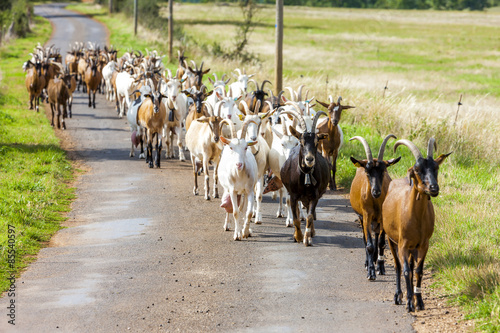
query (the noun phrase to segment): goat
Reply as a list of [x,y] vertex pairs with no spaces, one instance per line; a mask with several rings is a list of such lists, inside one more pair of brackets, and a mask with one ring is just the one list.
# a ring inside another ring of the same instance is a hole
[[125,106],[127,107],[127,111],[130,107],[130,97],[129,97],[136,88],[138,80],[136,76],[132,75],[128,72],[122,72],[117,74],[115,81],[116,91],[116,107],[121,119],[125,113]]
[[[252,216],[254,199],[254,191],[255,185],[258,179],[258,172],[256,159],[248,147],[255,145],[257,141],[246,141],[245,137],[247,128],[251,121],[245,121],[239,138],[238,139],[234,125],[228,118],[221,121],[221,125],[228,124],[231,129],[232,135],[231,141],[223,136],[219,137],[224,146],[220,159],[218,171],[218,176],[221,184],[224,189],[223,202],[223,208],[229,196],[232,209],[235,226],[234,235],[234,240],[239,240],[250,237],[250,231],[249,227]],[[226,217],[224,226],[224,230],[229,231],[229,212],[226,207]],[[240,216],[244,214],[244,221],[241,225]],[[240,204],[240,197],[244,195],[244,201]]]
[[244,69],[243,74],[239,68],[238,68],[234,70],[236,71],[238,75],[234,75],[237,80],[230,85],[229,90],[232,96],[237,97],[246,95],[247,91],[248,83],[249,79],[255,75],[255,74],[246,75],[246,69],[245,71]]
[[183,93],[188,97],[192,98],[194,102],[189,108],[189,111],[185,123],[186,131],[189,131],[191,124],[194,120],[203,116],[210,116],[207,110],[208,104],[203,103],[205,99],[213,93],[213,91],[206,93],[206,88],[203,84],[200,89],[196,91],[192,92],[184,90]]
[[115,97],[114,94],[114,90],[112,86],[111,81],[113,74],[116,70],[117,64],[114,60],[111,60],[103,67],[102,72],[102,76],[105,82],[105,86],[106,98],[109,101],[114,101]]
[[[407,177],[394,180],[390,183],[386,197],[382,207],[383,227],[388,237],[390,249],[394,258],[396,273],[396,292],[394,296],[395,305],[402,304],[401,278],[401,266],[403,266],[407,292],[407,312],[415,311],[413,298],[415,294],[417,311],[424,309],[421,291],[424,261],[429,247],[429,240],[433,233],[434,228],[435,214],[431,198],[439,195],[439,187],[437,178],[439,167],[451,153],[441,155],[436,159],[432,158],[436,146],[435,139],[431,138],[428,143],[427,152],[427,158],[424,159],[418,148],[410,140],[399,140],[395,143],[394,151],[401,145],[407,146],[415,157],[416,161],[414,165],[408,169]],[[416,261],[416,285],[413,291],[413,269]]]
[[343,134],[339,124],[338,126],[341,117],[342,111],[346,109],[355,108],[352,106],[339,104],[343,98],[339,97],[336,104],[330,94],[330,104],[329,104],[316,100],[319,104],[328,109],[328,118],[319,124],[317,128],[319,133],[328,134],[328,139],[320,142],[318,147],[329,164],[329,168],[331,175],[329,186],[330,190],[336,190],[337,188],[335,179],[336,171],[336,164],[338,153],[343,141]]
[[[385,246],[385,233],[382,227],[382,205],[386,195],[391,179],[387,171],[388,167],[400,161],[401,157],[385,161],[383,157],[387,143],[390,138],[396,138],[393,134],[389,134],[382,142],[377,159],[373,159],[371,150],[364,137],[356,136],[349,140],[360,140],[365,150],[366,156],[366,160],[357,160],[351,156],[351,161],[357,168],[356,174],[352,182],[350,192],[350,202],[353,209],[358,216],[363,229],[363,237],[366,255],[365,266],[368,272],[366,277],[370,280],[376,280],[376,274],[374,262],[377,260],[377,269],[380,275],[385,275],[384,258],[383,253]],[[372,228],[375,233],[374,241],[372,243]]]
[[162,99],[167,97],[157,91],[153,91],[150,93],[143,96],[146,98],[140,107],[137,113],[137,124],[145,130],[147,142],[146,159],[146,163],[149,163],[149,168],[153,168],[153,141],[156,135],[156,144],[155,142],[156,156],[154,159],[154,164],[160,169],[160,157],[162,146],[162,133],[166,118],[166,111],[165,106],[162,102]]
[[210,70],[210,69],[203,71],[203,66],[204,62],[202,62],[199,68],[197,67],[195,62],[191,60],[192,63],[194,68],[188,66],[188,68],[194,75],[193,80],[189,80],[192,82],[189,82],[189,83],[191,87],[195,86],[197,90],[200,90],[202,85],[203,85],[202,81],[203,75],[207,74]]
[[215,165],[214,176],[214,198],[218,198],[218,190],[217,186],[218,180],[218,175],[217,171],[222,147],[219,141],[219,125],[221,121],[220,112],[220,105],[217,114],[214,114],[210,106],[206,104],[209,110],[209,116],[203,116],[198,118],[192,122],[186,134],[186,144],[190,152],[193,169],[194,179],[194,186],[193,191],[194,195],[198,195],[198,188],[197,177],[202,165],[205,176],[205,200],[210,200],[209,175],[209,163]]
[[[285,162],[280,173],[280,179],[287,190],[290,196],[291,207],[293,215],[293,221],[295,229],[294,236],[294,241],[299,242],[303,241],[306,246],[312,245],[312,238],[315,234],[314,226],[315,212],[318,201],[325,192],[330,178],[328,163],[324,157],[317,150],[319,141],[324,139],[329,135],[324,133],[316,134],[315,129],[320,115],[327,115],[322,111],[316,113],[311,131],[307,130],[306,124],[301,114],[291,111],[283,111],[282,114],[289,114],[297,118],[303,132],[301,133],[291,126],[289,126],[290,133],[298,139],[300,144],[291,150],[290,156]],[[298,201],[301,201],[307,209],[308,215],[306,221],[306,233],[302,235],[299,214]]]
[[[45,87],[45,77],[42,73],[42,64],[39,60],[38,56],[35,56],[36,59],[34,64],[30,59],[27,63],[27,72],[25,82],[26,87],[29,94],[30,102],[30,111],[35,107],[36,111],[39,112],[39,100],[41,96],[43,88]],[[34,107],[33,100],[35,105]]]
[[[52,116],[51,124],[54,128],[54,115],[57,110],[56,118],[57,122],[57,128],[60,129],[61,127],[61,121],[62,123],[62,128],[66,129],[65,121],[64,120],[67,115],[67,110],[66,106],[69,98],[69,92],[67,87],[62,79],[58,78],[50,79],[47,87],[48,99],[50,104]],[[64,111],[61,114],[61,105]],[[62,117],[62,121],[60,120]]]
[[72,118],[72,110],[73,94],[76,89],[77,82],[76,81],[75,74],[64,73],[63,80],[68,89],[69,96],[68,101],[68,110],[69,118]]
[[[131,149],[128,157],[134,157],[134,146],[138,146],[140,143],[140,150],[139,159],[144,159],[145,157],[143,145],[144,144],[143,135],[143,128],[138,125],[138,116],[137,118],[138,111],[145,99],[147,94],[151,94],[152,90],[149,86],[145,85],[139,90],[140,96],[132,103],[130,108],[127,113],[127,119],[130,127],[131,133]],[[138,92],[134,91],[133,93]]]
[[[95,110],[95,98],[96,92],[101,82],[101,74],[98,70],[97,65],[99,64],[93,59],[89,57],[89,65],[86,69],[85,74],[85,81],[87,89],[88,97],[89,101],[88,103],[88,107],[92,106]],[[91,98],[91,92],[92,94],[92,101]]]
[[[281,178],[281,169],[290,154],[291,150],[299,144],[298,139],[294,136],[288,134],[285,120],[281,119],[280,123],[282,128],[281,132],[277,129],[278,125],[273,126],[272,129],[275,138],[273,138],[272,145],[269,154],[269,162],[270,168],[274,176],[279,179]],[[283,194],[286,196],[287,208],[286,227],[291,227],[293,223],[293,214],[289,205],[290,201],[288,193],[282,186],[279,190],[279,205],[276,217],[283,217],[283,208],[282,204],[283,200]],[[280,116],[285,118],[285,115]]]

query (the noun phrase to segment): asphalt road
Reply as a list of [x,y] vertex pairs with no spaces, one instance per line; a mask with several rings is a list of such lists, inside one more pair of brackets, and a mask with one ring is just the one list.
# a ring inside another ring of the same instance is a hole
[[[0,298],[0,307],[5,313],[0,318],[0,332],[300,332],[412,332],[413,316],[406,314],[404,306],[395,306],[392,301],[395,287],[394,269],[388,264],[386,276],[378,276],[375,283],[366,279],[361,231],[354,222],[355,217],[346,198],[329,193],[320,201],[314,246],[307,248],[292,241],[293,228],[285,228],[285,220],[274,218],[277,204],[267,194],[264,199],[264,224],[252,226],[253,235],[249,240],[232,241],[232,232],[223,232],[224,212],[219,206],[219,200],[208,201],[192,194],[193,179],[190,163],[163,159],[161,169],[149,169],[144,161],[128,157],[130,146],[130,134],[126,120],[117,117],[113,104],[98,95],[95,109],[87,108],[87,96],[76,93],[72,119],[67,120],[67,134],[72,142],[69,149],[72,155],[89,169],[77,182],[77,196],[65,228],[54,236],[49,247],[43,249],[36,260],[17,281],[15,326],[7,324],[7,297]],[[64,55],[70,42],[77,41],[106,43],[106,30],[94,21],[63,9],[61,5],[39,5],[34,12],[50,19],[54,23],[55,32],[49,44],[56,44]]]

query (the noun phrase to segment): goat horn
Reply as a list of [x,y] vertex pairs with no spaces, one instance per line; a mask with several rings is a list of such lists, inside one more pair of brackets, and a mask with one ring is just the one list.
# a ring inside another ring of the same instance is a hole
[[[273,127],[271,127],[271,130],[277,135],[280,140],[282,139],[284,134],[280,133]],[[285,123],[283,122],[282,122],[283,124]]]
[[339,105],[340,107],[340,103],[342,99],[342,98],[340,95],[337,102],[338,107]]
[[318,120],[321,115],[324,115],[328,117],[328,113],[327,115],[324,111],[320,111],[316,113],[312,124],[311,133],[315,133],[316,131],[316,125]]
[[242,100],[241,102],[240,100],[240,105],[243,105],[244,110],[244,114],[247,115],[251,114],[250,109],[249,111],[248,103],[247,105],[246,101]]
[[172,78],[172,73],[170,69],[168,68],[167,67],[167,72],[168,74],[167,79],[171,80]]
[[201,102],[206,106],[209,114],[213,116],[214,114],[213,109],[211,104],[206,101]]
[[216,73],[213,73],[215,80],[216,81],[218,81],[218,77]]
[[291,99],[291,101],[295,101],[295,95],[293,89],[290,87],[285,87],[285,89],[289,90]]
[[259,100],[257,100],[253,111],[254,111],[254,114],[258,114],[261,106],[261,101]]
[[305,121],[302,116],[298,113],[295,112],[291,110],[286,110],[288,111],[282,111],[281,114],[288,114],[294,116],[298,120],[300,125],[303,132],[305,132],[307,131],[307,127]]
[[195,64],[194,60],[190,60],[190,61],[195,69],[197,68],[196,63]]
[[275,100],[274,99],[274,95],[271,89],[268,89],[269,92],[271,97],[271,101]]
[[265,101],[265,103],[267,103],[270,109],[267,113],[264,114],[266,115],[261,116],[262,119],[267,117],[275,112],[276,109],[274,109],[272,103],[269,101]]
[[349,141],[356,140],[360,141],[364,147],[367,159],[369,162],[373,162],[373,158],[371,150],[367,142],[363,137],[359,136],[357,136],[350,138]]
[[251,79],[249,79],[248,82],[252,82],[255,86],[256,90],[260,89],[259,88],[258,85],[255,80]]
[[272,84],[269,80],[265,80],[262,82],[261,89],[259,89],[263,91],[264,89],[265,82],[266,83],[268,83],[272,85]]
[[[282,125],[283,135],[288,135],[288,133],[286,125],[285,117],[283,117],[283,119],[281,121]],[[281,107],[280,109],[282,109]],[[281,115],[280,116],[281,118]]]
[[220,117],[221,108],[223,105],[223,103],[219,103],[219,106],[217,112],[217,116]]
[[297,101],[302,101],[302,89],[306,86],[304,85],[300,85],[298,89]]
[[199,69],[197,70],[201,72],[204,64],[203,60],[202,62]]
[[437,145],[434,138],[432,137],[429,139],[427,153],[427,158],[433,158],[434,150],[435,149],[437,149]]
[[231,131],[232,139],[237,138],[237,133],[234,125],[233,122],[228,119],[223,119],[220,123],[220,130],[222,131],[224,124],[226,124],[230,127]]
[[242,76],[241,70],[239,68],[235,68],[237,69],[233,70],[237,72],[239,76]]
[[309,89],[306,90],[305,99],[304,99],[307,103],[308,98],[307,98],[309,93]]
[[250,123],[255,123],[253,124],[259,125],[253,120],[249,120],[251,119],[247,120],[243,123],[241,132],[240,137],[240,139],[245,139],[247,131],[247,129]]
[[377,159],[379,162],[383,161],[384,152],[385,152],[386,145],[390,138],[392,138],[396,139],[396,136],[393,134],[388,134],[384,139],[381,146],[380,147]]
[[401,139],[396,142],[394,146],[394,151],[396,151],[397,147],[401,145],[404,145],[408,147],[413,154],[416,160],[423,158],[421,153],[414,143],[413,143],[410,141],[405,139]]

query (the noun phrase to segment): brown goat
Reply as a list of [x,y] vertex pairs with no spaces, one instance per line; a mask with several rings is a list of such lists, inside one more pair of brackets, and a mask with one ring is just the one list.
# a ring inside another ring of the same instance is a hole
[[[370,148],[364,137],[356,136],[349,140],[359,140],[363,145],[366,155],[366,160],[358,160],[352,157],[351,160],[357,168],[356,174],[351,184],[350,197],[350,202],[353,209],[358,216],[363,229],[363,237],[366,253],[365,266],[367,270],[367,278],[370,280],[376,280],[376,274],[374,262],[377,260],[377,269],[380,275],[385,275],[384,258],[383,253],[385,246],[385,233],[382,227],[382,207],[391,179],[387,171],[388,167],[399,162],[400,157],[386,161],[383,158],[387,142],[391,138],[396,138],[393,134],[389,134],[383,141],[379,151],[378,158],[374,159]],[[375,233],[374,241],[372,243],[372,228]]]
[[[61,127],[61,121],[62,123],[62,128],[66,129],[65,121],[64,120],[67,116],[67,111],[66,107],[69,96],[69,91],[63,80],[59,78],[54,78],[49,81],[47,89],[48,95],[48,99],[50,104],[52,116],[51,126],[54,126],[54,115],[57,110],[56,118],[57,120],[57,128],[60,129]],[[61,105],[63,109],[63,111],[61,115]]]
[[[85,74],[85,81],[89,100],[88,107],[92,106],[95,110],[95,98],[96,92],[100,85],[102,76],[98,68],[98,62],[91,58],[88,61],[89,65],[86,69]],[[93,94],[91,102],[91,93]]]
[[34,63],[30,61],[27,62],[28,69],[26,74],[25,83],[27,90],[29,94],[30,102],[30,110],[34,109],[33,100],[35,105],[36,111],[39,112],[39,98],[41,97],[42,91],[46,85],[45,77],[42,73],[42,64],[36,56],[36,62]]
[[[417,161],[408,171],[408,177],[394,180],[390,183],[386,197],[382,207],[383,227],[388,237],[391,251],[395,261],[396,277],[396,292],[394,298],[395,304],[402,304],[401,278],[401,264],[403,266],[407,292],[407,312],[415,311],[413,298],[415,294],[417,310],[424,310],[424,305],[421,293],[421,286],[424,262],[429,246],[429,240],[433,233],[435,217],[434,209],[430,198],[439,195],[439,187],[437,178],[439,166],[451,153],[441,155],[436,159],[432,159],[435,146],[435,139],[431,138],[428,143],[427,158],[424,159],[418,148],[409,140],[400,140],[395,143],[394,150],[401,145],[408,146]],[[416,275],[416,285],[413,291],[413,269],[416,261],[417,266],[415,271]]]
[[137,123],[140,127],[144,128],[147,140],[147,144],[146,163],[148,163],[150,168],[153,168],[153,143],[154,137],[156,134],[156,141],[155,145],[156,153],[154,160],[155,165],[160,169],[160,157],[162,146],[162,133],[164,125],[166,121],[166,110],[165,105],[161,100],[167,97],[156,91],[154,91],[150,94],[144,94],[146,98],[137,112]]
[[75,74],[68,74],[66,73],[63,77],[64,82],[66,85],[68,89],[69,95],[68,102],[69,118],[72,118],[72,108],[73,94],[76,89],[77,82],[76,81]]
[[343,98],[339,97],[336,104],[330,94],[330,104],[329,104],[316,100],[319,104],[327,108],[328,112],[328,118],[320,123],[317,128],[318,133],[328,134],[327,139],[319,142],[318,149],[328,162],[331,172],[331,176],[329,186],[330,190],[337,190],[335,178],[336,172],[336,162],[339,149],[342,143],[342,132],[338,124],[341,118],[342,110],[353,108],[353,106],[343,105],[339,104]]

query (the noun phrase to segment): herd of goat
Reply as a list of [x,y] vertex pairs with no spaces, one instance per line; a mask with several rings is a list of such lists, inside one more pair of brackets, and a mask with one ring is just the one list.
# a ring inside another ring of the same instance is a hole
[[[235,68],[235,81],[229,85],[230,78],[215,76],[207,79],[213,87],[209,92],[202,79],[210,70],[192,61],[190,67],[183,52],[178,52],[178,68],[173,76],[171,69],[166,69],[158,52],[127,52],[118,59],[117,50],[92,44],[74,43],[65,58],[65,67],[58,49],[38,45],[25,65],[27,90],[30,96],[30,108],[38,110],[40,97],[50,103],[53,127],[55,113],[58,128],[65,127],[64,119],[71,116],[72,94],[81,88],[88,94],[88,106],[95,108],[95,95],[98,90],[110,101],[115,101],[119,117],[126,115],[132,131],[130,157],[134,157],[134,148],[140,146],[140,158],[145,158],[150,168],[159,167],[163,136],[166,144],[166,158],[174,158],[173,142],[177,138],[179,160],[185,160],[185,151],[189,149],[194,178],[193,194],[198,195],[198,175],[204,174],[204,197],[210,200],[209,165],[213,165],[213,197],[218,198],[218,182],[224,190],[221,207],[226,209],[224,229],[229,230],[231,217],[234,222],[234,240],[250,237],[250,221],[254,217],[257,224],[262,223],[261,204],[263,194],[273,190],[279,192],[278,218],[284,216],[282,197],[286,198],[286,226],[295,226],[294,241],[312,245],[316,205],[328,188],[335,190],[336,159],[343,140],[342,130],[339,125],[342,111],[353,107],[341,104],[341,96],[335,101],[330,95],[328,103],[315,100],[327,111],[314,111],[313,98],[302,97],[303,85],[296,90],[289,87],[290,99],[285,98],[283,91],[275,96],[271,90],[265,91],[266,80],[260,85],[244,71]],[[387,169],[402,157],[384,161],[384,152],[388,141],[396,136],[389,134],[384,140],[375,159],[366,140],[358,135],[350,139],[359,141],[364,147],[366,159],[350,158],[357,170],[350,189],[350,202],[362,225],[366,254],[365,262],[368,280],[376,280],[376,273],[385,274],[383,253],[386,235],[395,261],[397,287],[394,298],[395,304],[403,304],[400,278],[402,265],[407,289],[407,311],[414,311],[415,307],[420,310],[424,308],[421,292],[424,261],[433,231],[435,218],[431,198],[440,194],[437,178],[439,166],[450,154],[443,154],[434,160],[435,140],[429,139],[426,158],[411,141],[403,139],[395,142],[394,151],[401,145],[408,147],[415,157],[415,163],[404,178],[392,180]],[[301,217],[306,221],[305,234],[301,229]],[[414,263],[417,284],[413,283]],[[253,83],[254,91],[249,90],[249,83]],[[147,146],[144,154],[144,140]]]

